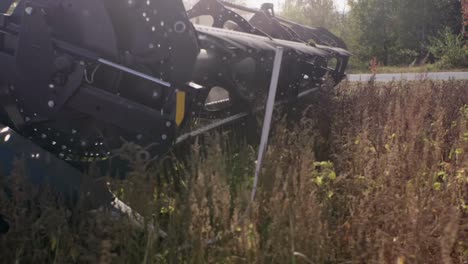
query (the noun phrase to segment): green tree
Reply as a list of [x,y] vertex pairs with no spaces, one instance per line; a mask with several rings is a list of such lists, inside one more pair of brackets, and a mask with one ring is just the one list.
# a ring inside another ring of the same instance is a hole
[[351,11],[347,16],[347,24],[349,28],[349,32],[346,39],[350,46],[352,51],[356,54],[361,61],[366,61],[375,56],[385,65],[393,65],[397,64],[408,63],[412,58],[409,54],[416,54],[425,49],[431,38],[437,35],[440,31],[446,27],[450,28],[455,32],[460,30],[461,20],[461,9],[459,0],[350,0]]
[[350,18],[353,39],[351,41],[351,47],[355,49],[355,53],[363,59],[368,60],[373,56],[377,56],[387,66],[390,55],[390,49],[395,46],[395,42],[396,38],[393,26],[395,4],[396,0],[359,0],[350,2],[351,9]]
[[438,65],[440,69],[441,68],[464,67],[467,66],[467,52],[464,47],[463,38],[461,34],[456,34],[452,33],[451,29],[447,28],[441,32],[438,38],[431,38],[430,41],[429,50],[435,57],[439,59]]
[[337,29],[339,15],[336,10],[334,4],[334,0],[286,0],[284,6],[282,15],[295,21],[299,23],[310,26],[317,27],[321,26],[333,31]]

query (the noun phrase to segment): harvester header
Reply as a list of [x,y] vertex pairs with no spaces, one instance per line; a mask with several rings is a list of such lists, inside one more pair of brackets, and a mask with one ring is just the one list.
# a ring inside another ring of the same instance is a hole
[[321,86],[327,78],[336,84],[343,80],[350,55],[344,42],[324,28],[307,27],[277,16],[272,4],[263,4],[258,10],[216,0],[201,0],[190,10],[186,10],[181,0],[2,0],[0,5],[0,122],[62,159],[74,163],[105,159],[125,140],[152,146],[151,153],[158,156],[166,153],[176,141],[200,125],[231,118],[242,113],[250,114],[266,103],[276,47],[282,47],[284,51],[276,101],[294,102],[302,92]]

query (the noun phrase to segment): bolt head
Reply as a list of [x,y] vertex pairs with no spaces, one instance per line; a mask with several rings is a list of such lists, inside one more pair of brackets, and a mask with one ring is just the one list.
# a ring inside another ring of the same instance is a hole
[[29,6],[30,7],[26,7],[25,9],[25,13],[28,15],[31,15],[33,11],[33,8]]

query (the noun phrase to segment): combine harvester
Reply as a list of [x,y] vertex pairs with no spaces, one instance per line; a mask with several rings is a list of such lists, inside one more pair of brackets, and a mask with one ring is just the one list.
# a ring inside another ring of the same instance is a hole
[[[108,159],[125,141],[149,147],[148,156],[161,157],[174,145],[221,126],[240,121],[265,108],[274,66],[282,69],[277,76],[276,104],[294,105],[300,98],[319,87],[328,79],[337,85],[345,76],[345,71],[350,55],[342,41],[325,29],[306,27],[276,16],[272,4],[263,4],[261,9],[252,9],[216,0],[202,0],[186,12],[181,0],[0,0],[0,121],[4,126],[0,131],[4,140],[0,155],[7,176],[14,156],[24,153],[36,160],[33,174],[52,174],[41,178],[55,178],[53,185],[71,192],[79,191],[80,173],[65,173],[66,162],[79,169],[85,169],[88,163]],[[49,155],[54,164],[43,165],[38,160]],[[274,65],[274,57],[282,49],[281,65]],[[207,25],[195,25],[197,21]]]
[[[186,13],[182,0],[1,0],[0,5],[0,56],[0,122],[47,151],[70,163],[94,161],[104,159],[122,144],[122,139],[142,145],[152,144],[151,155],[163,155],[176,143],[195,135],[194,131],[206,131],[219,125],[234,122],[264,106],[268,92],[276,46],[284,49],[276,98],[278,102],[295,101],[303,93],[321,85],[328,76],[337,84],[343,79],[350,54],[342,41],[325,29],[306,27],[276,16],[272,4],[263,4],[261,9],[252,9],[216,0],[202,0]],[[212,22],[210,27],[191,24],[198,19]],[[205,130],[193,124],[206,124]]]

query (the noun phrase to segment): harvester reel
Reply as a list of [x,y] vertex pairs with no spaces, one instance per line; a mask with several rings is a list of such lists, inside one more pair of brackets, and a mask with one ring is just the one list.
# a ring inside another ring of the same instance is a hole
[[[193,135],[194,130],[207,131],[193,126],[192,120],[202,119],[215,122],[224,119],[235,121],[262,108],[267,97],[276,47],[283,47],[284,53],[277,95],[278,102],[297,100],[301,93],[321,85],[329,75],[337,84],[343,79],[350,54],[343,42],[325,29],[305,27],[276,16],[272,5],[264,4],[261,9],[251,9],[215,0],[202,0],[186,13],[181,0],[10,0],[0,2],[0,46],[0,121],[46,150],[71,163],[84,162],[106,159],[126,140],[142,145],[151,145],[150,155],[164,155],[174,143]],[[211,16],[213,22],[211,26],[195,25],[190,21],[201,21],[204,16]]]

